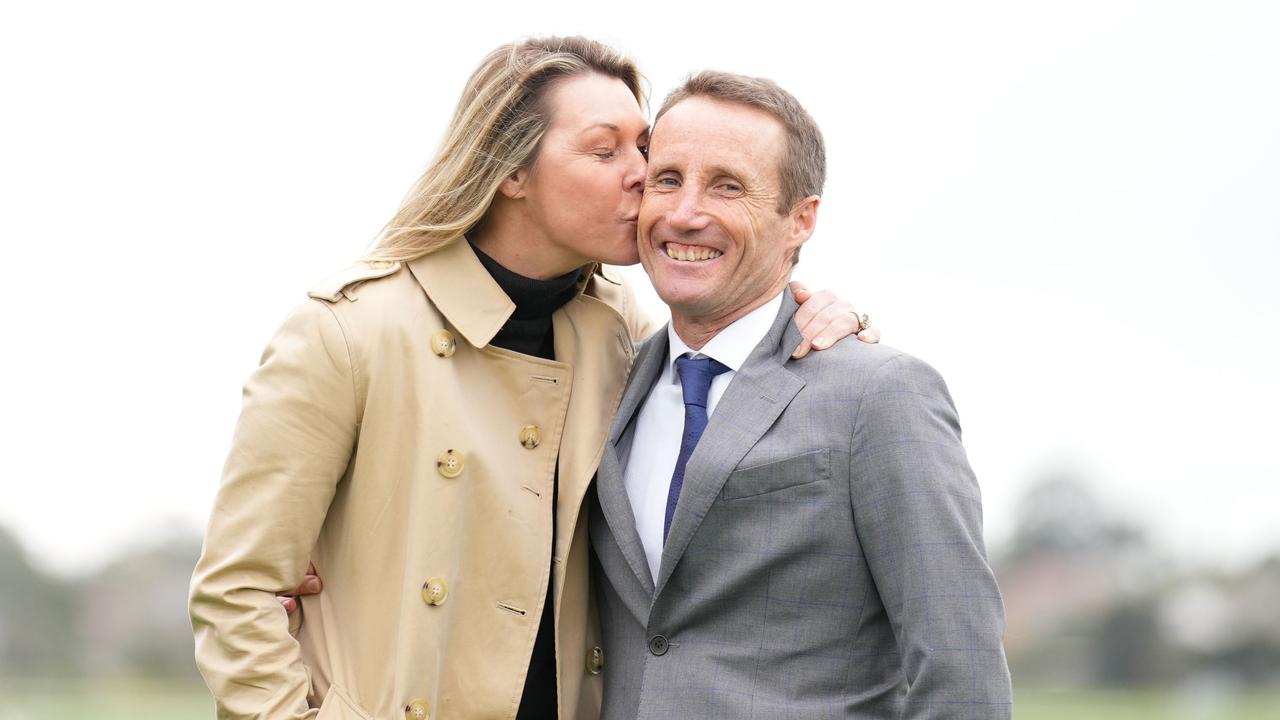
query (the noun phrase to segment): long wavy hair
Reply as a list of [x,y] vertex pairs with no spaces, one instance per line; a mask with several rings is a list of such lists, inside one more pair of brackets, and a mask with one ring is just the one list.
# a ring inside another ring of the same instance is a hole
[[645,101],[641,77],[634,61],[606,45],[581,37],[547,37],[506,44],[489,53],[468,80],[438,154],[419,178],[390,222],[383,228],[365,259],[381,261],[405,261],[418,258],[461,238],[483,220],[503,180],[519,169],[532,166],[551,117],[546,98],[555,80],[594,72],[623,81],[643,107]]

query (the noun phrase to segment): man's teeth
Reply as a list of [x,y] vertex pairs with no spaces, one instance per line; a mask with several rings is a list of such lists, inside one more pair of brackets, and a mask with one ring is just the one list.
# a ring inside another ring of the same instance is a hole
[[700,261],[712,259],[720,257],[723,253],[721,251],[706,247],[690,246],[677,246],[670,243],[666,245],[666,254],[673,259],[683,261]]

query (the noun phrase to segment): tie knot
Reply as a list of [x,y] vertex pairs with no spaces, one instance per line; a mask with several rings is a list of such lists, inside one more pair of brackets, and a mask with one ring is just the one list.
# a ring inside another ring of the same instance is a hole
[[703,408],[707,407],[709,388],[714,377],[729,370],[727,366],[711,358],[693,358],[681,356],[676,361],[677,371],[681,381],[684,404],[689,405],[695,405]]

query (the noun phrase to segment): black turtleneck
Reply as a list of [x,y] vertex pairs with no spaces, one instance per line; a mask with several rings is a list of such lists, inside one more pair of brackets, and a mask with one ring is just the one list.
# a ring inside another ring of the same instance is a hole
[[[472,244],[477,257],[504,292],[517,306],[512,315],[491,341],[494,346],[554,361],[554,342],[552,328],[552,314],[577,294],[577,282],[581,275],[582,269],[549,280],[535,280],[510,271]],[[531,657],[519,710],[516,720],[540,720],[557,717],[557,698],[553,588],[554,571],[549,567],[546,599]],[[558,493],[558,473],[554,480],[552,500],[552,546],[554,554],[556,528],[554,512]]]
[[577,282],[583,270],[578,269],[561,276],[545,280],[532,279],[511,271],[472,245],[477,257],[504,292],[517,305],[512,315],[491,341],[492,345],[554,361],[554,349],[552,329],[552,314],[577,294]]

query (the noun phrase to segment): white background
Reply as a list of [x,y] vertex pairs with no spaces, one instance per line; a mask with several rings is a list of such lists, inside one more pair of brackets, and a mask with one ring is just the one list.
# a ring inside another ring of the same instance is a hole
[[827,133],[830,174],[818,229],[796,274],[811,286],[833,288],[873,315],[889,343],[930,361],[947,377],[964,421],[966,445],[984,488],[989,542],[1008,538],[1021,492],[1048,472],[1073,472],[1183,562],[1238,566],[1280,549],[1278,429],[1280,346],[1280,4],[1271,2],[1111,2],[533,4],[455,3],[43,3],[0,9],[0,280],[3,284],[0,524],[16,531],[38,562],[62,572],[89,569],[128,545],[204,523],[239,408],[239,388],[274,329],[308,286],[361,254],[433,153],[465,78],[487,50],[522,35],[583,33],[635,55],[651,82],[655,104],[689,71],[710,67],[774,78],[803,101]]

